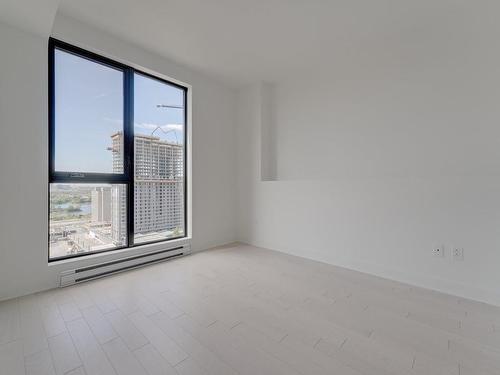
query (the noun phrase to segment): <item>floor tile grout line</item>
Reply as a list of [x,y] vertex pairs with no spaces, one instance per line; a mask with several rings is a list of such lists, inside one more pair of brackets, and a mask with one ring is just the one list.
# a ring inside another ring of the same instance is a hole
[[83,367],[85,370],[85,366],[80,354],[76,346],[73,338],[68,328],[67,323],[71,323],[69,322],[64,321],[64,323],[66,327],[66,332],[60,333],[63,334],[67,334],[69,337],[73,346],[73,348],[78,357],[78,358],[80,362],[80,366],[78,366],[72,369],[67,371],[67,372],[72,371],[78,368],[79,367]]
[[[201,342],[194,336],[189,332],[182,327],[179,327],[183,332],[194,340],[206,350],[219,360],[238,374],[239,372],[229,363],[227,361],[220,357],[220,355],[211,348],[206,346],[203,342]],[[176,339],[172,337],[160,327],[158,327],[168,338],[174,342],[184,351],[184,347],[180,345]],[[183,312],[183,314],[176,318],[171,320],[173,322],[177,319],[182,316],[191,316],[187,313]],[[157,324],[153,322],[154,326],[158,326]],[[185,353],[190,357],[189,353]],[[216,321],[212,325],[218,322]],[[209,327],[205,327],[206,330]]]
[[288,333],[284,335],[278,342],[279,343],[281,343],[286,339],[284,338],[288,337]]

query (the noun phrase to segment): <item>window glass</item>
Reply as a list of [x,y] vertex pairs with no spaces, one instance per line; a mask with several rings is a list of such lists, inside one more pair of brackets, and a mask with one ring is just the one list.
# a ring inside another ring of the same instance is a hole
[[62,172],[113,173],[123,173],[123,146],[110,141],[112,136],[123,132],[123,72],[116,69],[58,49],[56,49],[54,59],[54,103],[55,109],[54,118],[55,144],[54,157],[55,171]]
[[51,56],[50,63],[51,93],[50,119],[51,139],[49,152],[51,163],[49,178],[49,261],[186,236],[186,197],[185,156],[186,88],[136,71],[131,67],[52,39],[49,44]]
[[180,237],[184,235],[184,122],[185,115],[184,91],[176,86],[168,84],[162,81],[139,74],[134,74],[134,156],[135,172],[134,193],[134,244],[163,240],[169,238]]
[[127,230],[126,205],[126,185],[120,184],[66,184],[52,183],[50,187],[50,213],[49,248],[50,258],[58,258],[85,253],[101,251],[126,246]]

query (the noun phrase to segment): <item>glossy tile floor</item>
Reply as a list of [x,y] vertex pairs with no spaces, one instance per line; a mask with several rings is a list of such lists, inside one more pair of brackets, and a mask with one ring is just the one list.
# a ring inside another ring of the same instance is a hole
[[68,288],[54,290],[0,303],[0,374],[121,374],[209,374],[214,375],[237,374],[259,375],[268,374],[337,374],[367,374],[450,374],[459,375],[500,374],[500,308],[426,290],[307,260],[249,246],[239,245],[209,251]]

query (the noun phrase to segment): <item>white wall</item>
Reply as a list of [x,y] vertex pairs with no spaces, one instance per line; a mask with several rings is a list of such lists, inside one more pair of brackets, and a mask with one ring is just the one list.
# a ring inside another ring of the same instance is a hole
[[[435,43],[426,47],[416,32],[410,44],[401,37],[402,50],[384,50],[385,42],[354,51],[315,69],[272,85],[252,86],[236,92],[204,76],[59,14],[52,30],[57,37],[189,83],[193,86],[193,245],[194,251],[237,240],[412,283],[499,304],[500,226],[500,138],[499,123],[500,56],[495,50],[496,34],[449,40],[456,33],[451,29],[440,39],[426,38]],[[57,276],[62,269],[89,264],[94,258],[47,266],[47,39],[0,23],[0,210],[0,300],[56,286]],[[451,244],[465,248],[465,262],[452,262],[449,252]],[[429,250],[435,244],[446,244],[446,258],[432,258]],[[102,256],[103,261],[117,254]]]
[[[56,286],[60,270],[91,263],[96,259],[88,259],[48,266],[47,261],[47,180],[47,37],[28,33],[0,23],[0,49],[2,53],[0,61],[0,157],[1,168],[0,189],[1,208],[0,239],[0,300]],[[234,121],[235,94],[233,90],[195,72],[183,68],[155,55],[78,22],[58,15],[55,21],[53,33],[57,37],[138,65],[185,82],[193,86],[192,173],[193,236],[192,247],[194,251],[234,241],[236,215]],[[110,254],[99,258],[105,260],[117,255]]]
[[[428,54],[420,48],[399,59],[398,51],[376,51],[361,61],[344,61],[341,65],[276,82],[271,91],[268,84],[251,86],[241,90],[238,103],[239,239],[248,243],[500,305],[500,104],[500,55],[487,49],[488,43],[482,40]],[[262,121],[262,99],[271,94],[273,106],[272,124]],[[453,245],[465,248],[465,261],[453,261],[450,251]],[[434,244],[445,244],[445,258],[435,258],[430,254]],[[276,181],[269,181],[261,167],[276,164]],[[273,134],[274,154],[261,138],[267,134]]]

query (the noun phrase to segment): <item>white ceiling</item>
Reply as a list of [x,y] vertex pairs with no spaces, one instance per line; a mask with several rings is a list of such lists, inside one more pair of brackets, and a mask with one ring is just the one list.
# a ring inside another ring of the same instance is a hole
[[10,25],[18,27],[26,31],[34,33],[43,36],[48,36],[50,33],[60,0],[0,0],[0,20]]
[[[435,58],[461,58],[461,46],[479,44],[492,40],[491,48],[496,48],[500,28],[497,20],[500,8],[500,2],[496,0],[220,0],[61,0],[58,12],[80,20],[184,65],[217,77],[233,85],[261,80],[273,81],[327,69],[340,69],[356,64],[385,64],[395,61],[402,63]],[[31,23],[36,30],[45,30],[49,24],[48,19],[60,0],[0,0],[0,12],[4,18],[14,18],[20,22]]]

